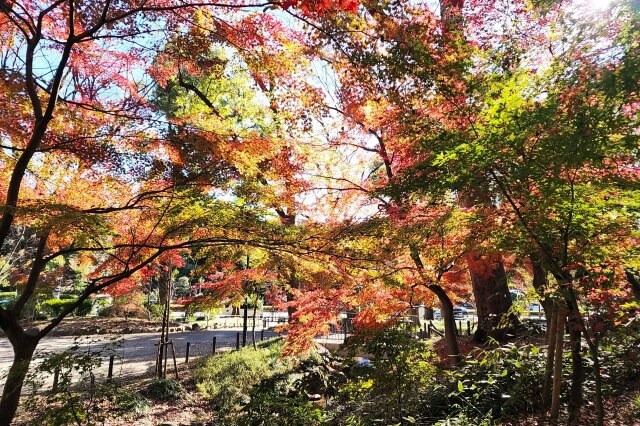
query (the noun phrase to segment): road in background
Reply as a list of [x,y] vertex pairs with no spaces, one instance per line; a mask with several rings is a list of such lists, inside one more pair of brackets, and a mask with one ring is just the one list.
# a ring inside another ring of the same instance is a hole
[[[87,351],[98,353],[103,359],[99,372],[106,376],[108,367],[109,355],[114,353],[115,357],[113,372],[114,378],[141,375],[152,372],[155,367],[157,348],[155,344],[159,341],[160,333],[141,333],[137,334],[80,336],[60,336],[43,338],[38,346],[34,359],[35,363],[46,358],[51,352],[58,353],[77,345],[80,351]],[[237,333],[242,332],[242,328],[189,331],[170,333],[169,338],[173,341],[178,365],[185,362],[187,342],[190,342],[190,360],[199,357],[212,354],[213,348],[213,337],[216,336],[216,350],[221,351],[235,349]],[[4,378],[11,364],[13,357],[13,352],[7,337],[0,337],[0,378]],[[269,330],[264,330],[264,339],[275,336],[276,332]],[[256,340],[261,341],[261,328],[256,329]],[[247,345],[251,344],[252,340],[251,329],[247,337]]]

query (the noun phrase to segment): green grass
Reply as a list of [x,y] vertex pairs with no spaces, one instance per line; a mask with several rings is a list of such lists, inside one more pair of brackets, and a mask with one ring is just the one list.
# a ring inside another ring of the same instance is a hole
[[220,411],[231,411],[239,409],[250,401],[250,392],[254,385],[277,374],[282,374],[292,369],[293,365],[282,358],[282,343],[280,338],[259,343],[257,351],[250,347],[246,347],[238,351],[226,352],[205,359],[197,369],[194,377],[197,389]]

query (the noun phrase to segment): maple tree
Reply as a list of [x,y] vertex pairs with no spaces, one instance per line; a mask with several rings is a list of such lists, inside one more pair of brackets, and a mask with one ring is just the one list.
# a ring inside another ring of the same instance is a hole
[[[336,72],[339,85],[336,104],[330,104],[326,107],[344,118],[345,124],[332,140],[333,145],[360,150],[373,163],[362,182],[343,178],[343,182],[329,176],[334,187],[342,185],[342,191],[371,192],[378,195],[374,200],[393,217],[400,217],[413,202],[405,195],[412,189],[404,186],[404,175],[429,154],[419,150],[416,142],[430,137],[429,120],[457,127],[460,132],[468,132],[470,127],[466,117],[475,113],[471,106],[465,106],[465,98],[471,90],[467,69],[472,62],[471,48],[454,24],[457,20],[445,14],[440,16],[427,5],[395,4],[368,2],[364,5],[366,13],[356,17],[329,17],[318,25],[325,25],[316,43],[323,48]],[[480,237],[484,242],[475,248],[469,247],[466,255],[478,309],[479,321],[478,336],[488,332],[496,337],[503,335],[505,327],[499,320],[509,309],[511,301],[502,259],[488,243],[491,239]],[[447,183],[435,176],[428,183],[433,190],[433,200],[455,191],[461,206],[486,216],[492,207],[489,191],[476,181]],[[459,14],[462,3],[449,5],[445,1],[441,8],[452,7],[451,14]],[[434,154],[439,149],[433,144]]]
[[[466,258],[474,282],[490,279],[489,288],[506,284],[503,257],[496,255],[496,248],[531,261],[533,279],[550,314],[553,290],[559,284],[559,296],[568,306],[573,373],[570,413],[574,417],[581,402],[582,362],[579,350],[580,337],[585,336],[596,359],[594,336],[581,323],[577,297],[584,303],[608,304],[608,316],[619,310],[618,303],[628,302],[628,271],[636,264],[637,200],[637,45],[632,42],[637,35],[637,12],[628,3],[617,6],[601,26],[580,22],[586,12],[566,2],[532,8],[522,3],[443,3],[444,17],[421,5],[364,3],[366,14],[325,19],[319,41],[337,74],[339,103],[327,108],[344,117],[346,122],[333,139],[334,146],[368,153],[374,164],[359,177],[327,175],[328,189],[367,194],[400,225],[410,214],[416,196],[445,197],[456,191],[462,209],[474,217],[477,245],[468,247]],[[486,297],[487,307],[506,313],[510,302],[505,295],[503,304]],[[461,34],[458,25],[463,18],[467,24]],[[584,278],[576,282],[569,270]],[[549,284],[547,272],[558,282]]]
[[[286,352],[301,352],[344,311],[354,311],[358,328],[382,328],[398,322],[416,303],[438,300],[443,309],[448,353],[459,360],[452,304],[469,291],[470,275],[480,320],[479,332],[500,337],[509,329],[500,319],[511,321],[505,263],[530,263],[534,284],[543,298],[550,323],[568,312],[573,371],[570,404],[572,419],[580,406],[583,375],[580,341],[584,337],[597,364],[599,338],[622,317],[632,293],[626,281],[638,265],[638,56],[638,11],[625,2],[612,9],[615,15],[590,29],[569,3],[555,2],[530,7],[524,2],[441,1],[440,8],[408,2],[288,1],[283,3],[154,1],[0,1],[0,105],[6,113],[0,119],[0,167],[2,271],[19,291],[13,306],[0,309],[0,323],[16,354],[0,402],[4,425],[10,422],[18,403],[22,382],[37,343],[90,295],[108,288],[126,295],[173,264],[179,265],[184,249],[205,261],[198,268],[217,299],[240,300],[266,286],[266,298],[291,313]],[[19,321],[34,296],[64,279],[72,263],[82,284],[77,301],[40,330],[25,330]],[[314,68],[325,63],[325,88],[313,81]],[[599,313],[585,321],[578,308],[586,303]],[[250,269],[232,264],[249,253],[254,260]],[[302,24],[285,24],[281,15],[296,16]],[[271,14],[261,8],[283,8]]]
[[[496,235],[508,249],[524,257],[531,256],[542,296],[554,296],[569,319],[572,380],[569,404],[570,418],[575,419],[582,402],[583,364],[580,347],[581,337],[585,338],[594,361],[598,364],[597,341],[602,335],[585,324],[579,309],[581,303],[595,303],[601,310],[603,299],[608,306],[597,315],[602,319],[621,315],[620,303],[630,300],[624,269],[637,261],[637,253],[633,248],[637,239],[637,146],[637,80],[637,46],[628,41],[637,35],[637,12],[627,4],[615,10],[615,16],[588,30],[571,9],[554,7],[542,14],[533,10],[525,22],[531,26],[522,38],[517,31],[485,34],[478,42],[481,49],[474,78],[475,89],[471,98],[481,109],[474,113],[472,137],[461,134],[456,126],[444,127],[441,122],[433,122],[441,151],[418,164],[410,173],[436,177],[442,182],[473,181],[482,173],[499,202],[491,215],[502,226]],[[432,152],[434,139],[422,141],[425,154]],[[554,22],[554,38],[548,39],[548,22]],[[603,417],[602,400],[597,402],[600,424]],[[502,50],[501,36],[509,41],[509,49]],[[419,190],[420,183],[408,181],[405,185]],[[550,50],[532,43],[549,42]],[[600,379],[596,370],[596,388],[599,395]],[[546,281],[546,273],[551,274],[556,283]],[[557,416],[557,406],[550,411]],[[559,384],[552,391],[557,395]]]
[[[178,63],[191,70],[201,63],[183,58],[184,51],[204,53],[196,41],[212,35],[259,50],[269,39],[259,34],[263,27],[277,24],[277,20],[267,14],[252,15],[248,20],[240,11],[274,5],[269,2],[232,2],[224,5],[203,1],[112,1],[92,2],[72,0],[14,2],[0,1],[0,31],[3,83],[0,100],[7,113],[2,120],[2,217],[0,221],[0,244],[5,250],[16,227],[26,227],[38,237],[20,274],[15,274],[20,296],[10,308],[0,308],[0,327],[5,331],[14,349],[15,358],[5,384],[0,407],[2,424],[8,424],[14,415],[25,375],[37,342],[87,297],[117,283],[126,290],[128,278],[143,273],[173,251],[199,245],[252,244],[265,247],[279,242],[260,211],[253,211],[251,205],[236,205],[212,197],[211,191],[227,191],[240,170],[258,162],[256,150],[266,150],[258,138],[224,146],[227,157],[217,156],[216,136],[197,140],[179,128],[173,134],[150,100],[156,83],[148,77],[152,74],[160,82],[163,70],[153,66],[157,56],[167,69]],[[25,331],[18,321],[25,306],[37,289],[46,285],[51,262],[61,256],[72,257],[84,267],[85,287],[74,304],[41,329]],[[353,9],[355,2],[295,2],[284,6],[301,8],[308,14]],[[177,50],[162,49],[165,38],[178,40]],[[190,32],[189,45],[179,45],[182,30]],[[234,22],[243,24],[243,38],[230,36],[237,34]],[[225,129],[209,129],[209,136]],[[195,24],[190,17],[202,17]]]

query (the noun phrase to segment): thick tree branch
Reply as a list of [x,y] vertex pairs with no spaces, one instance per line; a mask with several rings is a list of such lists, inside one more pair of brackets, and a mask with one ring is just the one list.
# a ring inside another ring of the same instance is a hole
[[49,235],[49,231],[47,230],[40,236],[36,253],[35,254],[34,259],[25,287],[17,301],[11,309],[12,314],[16,317],[18,317],[22,309],[33,293],[36,287],[42,271],[47,263],[44,257],[47,242]]

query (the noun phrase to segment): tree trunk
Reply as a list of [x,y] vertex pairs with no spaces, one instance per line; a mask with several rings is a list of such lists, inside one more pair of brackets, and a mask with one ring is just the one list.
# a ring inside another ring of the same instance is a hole
[[248,325],[248,297],[245,297],[243,308],[243,318],[242,339],[242,347],[246,346],[247,339]]
[[479,343],[483,343],[490,337],[500,341],[505,340],[508,332],[513,332],[513,328],[518,322],[517,317],[510,312],[512,303],[504,267],[501,256],[495,255],[491,257],[480,255],[476,253],[469,253],[467,257],[477,312],[478,320],[478,327],[474,336],[474,340]]
[[431,307],[425,307],[425,319],[428,320],[433,320],[434,318],[434,309]]
[[161,277],[158,281],[158,302],[161,306],[165,306],[166,303],[169,297],[169,293],[168,289],[169,281],[164,279],[164,277]]
[[640,279],[638,276],[638,272],[630,269],[626,269],[625,271],[625,275],[627,280],[631,287],[634,295],[636,299],[640,300]]
[[595,399],[594,403],[596,410],[597,417],[596,420],[596,426],[604,426],[604,412],[602,392],[602,377],[600,371],[598,344],[597,342],[591,342],[589,345],[590,353],[593,360],[594,375],[595,383]]
[[554,365],[554,361],[556,346],[556,333],[558,317],[558,304],[553,302],[552,307],[549,311],[550,319],[547,330],[547,339],[548,345],[543,388],[542,396],[543,406],[547,410],[551,407],[551,393]]
[[[475,342],[482,343],[490,337],[501,341],[505,339],[508,331],[515,332],[513,327],[519,324],[517,316],[510,315],[511,299],[504,267],[501,256],[494,256],[490,259],[475,253],[470,253],[466,259],[474,261],[482,267],[474,270],[470,267],[472,286],[477,309],[478,325],[474,338]],[[464,32],[464,21],[463,8],[466,0],[440,0],[442,40],[445,41],[452,37],[453,42],[466,43]],[[491,193],[487,178],[481,174],[458,190],[458,203],[465,208],[480,206],[493,207]],[[449,87],[452,92],[458,91],[453,87]],[[443,49],[449,48],[443,44]],[[484,270],[481,274],[478,269]]]
[[582,359],[581,346],[582,330],[580,312],[579,314],[577,303],[572,297],[567,300],[568,310],[569,333],[572,364],[571,386],[568,404],[569,418],[569,422],[573,423],[576,421],[582,405],[583,399],[584,368]]
[[[453,313],[453,305],[450,298],[441,286],[437,284],[426,284],[426,287],[433,292],[438,298],[441,304],[441,312],[444,322],[445,329],[444,332],[444,337],[448,350],[449,355],[456,364],[460,363],[462,360],[459,353],[455,331],[455,321]],[[410,245],[410,255],[416,266],[421,273],[425,270],[424,265],[420,257],[418,249],[415,245]]]
[[558,311],[555,334],[555,345],[554,368],[553,385],[551,406],[550,415],[550,420],[552,424],[557,424],[559,414],[560,402],[560,395],[562,383],[562,360],[564,340],[564,330],[566,314],[566,306],[564,301],[558,301]]
[[551,326],[551,312],[554,307],[553,301],[547,296],[545,291],[548,286],[548,282],[546,272],[538,255],[534,254],[529,256],[532,264],[533,274],[533,281],[532,283],[535,290],[539,297],[540,302],[544,310],[547,326],[547,330],[549,330]]
[[460,355],[455,332],[455,321],[453,311],[453,305],[451,300],[442,287],[434,284],[427,287],[436,294],[441,304],[441,311],[444,322],[444,337],[447,347],[449,355],[456,364],[459,364],[462,360]]
[[253,346],[254,350],[257,350],[256,339],[255,327],[256,323],[257,308],[258,300],[258,295],[256,292],[254,307],[253,305],[252,322],[252,338]]
[[0,401],[0,426],[9,426],[14,418],[19,402],[22,389],[38,340],[36,337],[28,335],[20,328],[16,325],[17,329],[11,330],[5,330],[12,344],[14,352],[14,359],[7,376]]

